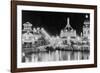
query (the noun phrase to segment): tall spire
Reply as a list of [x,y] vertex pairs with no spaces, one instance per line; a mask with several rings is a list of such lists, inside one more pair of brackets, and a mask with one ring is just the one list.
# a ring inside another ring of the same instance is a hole
[[69,24],[70,20],[69,21],[69,16],[67,19],[67,24]]
[[67,23],[66,28],[69,27],[71,27],[70,22],[69,16],[67,19]]
[[70,31],[73,30],[73,29],[70,24],[70,18],[68,16],[67,20],[67,24],[65,28],[66,31]]

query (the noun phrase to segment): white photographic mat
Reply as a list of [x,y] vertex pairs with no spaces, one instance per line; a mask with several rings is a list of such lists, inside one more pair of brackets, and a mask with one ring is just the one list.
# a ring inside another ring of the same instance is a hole
[[[38,6],[31,6],[17,5],[17,68],[24,68],[37,67],[41,67],[54,66],[69,65],[79,65],[90,64],[94,64],[94,10],[92,9],[87,9],[73,8],[64,8],[52,7]],[[58,61],[60,60],[56,61],[52,61],[48,62],[50,61],[34,62],[27,62],[23,63],[22,60],[22,11],[42,11],[53,12],[57,12],[72,13],[78,13],[89,14],[90,16],[90,52],[89,59],[85,60],[70,60]]]

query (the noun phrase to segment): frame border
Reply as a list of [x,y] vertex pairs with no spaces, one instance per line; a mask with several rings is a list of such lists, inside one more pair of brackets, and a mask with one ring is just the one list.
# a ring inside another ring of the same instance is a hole
[[[36,71],[40,71],[55,70],[69,69],[84,68],[88,68],[97,67],[97,6],[93,5],[84,5],[70,4],[56,3],[39,2],[23,1],[11,1],[11,71],[12,73],[19,72],[23,72]],[[36,6],[41,6],[52,7],[56,7],[67,8],[65,7],[70,8],[74,8],[89,9],[94,9],[94,64],[90,64],[78,65],[71,65],[57,66],[43,67],[28,68],[17,68],[17,5],[24,5],[33,6],[31,5]]]

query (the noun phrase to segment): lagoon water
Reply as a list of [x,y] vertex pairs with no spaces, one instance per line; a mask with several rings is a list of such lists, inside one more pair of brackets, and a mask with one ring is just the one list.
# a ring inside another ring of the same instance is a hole
[[32,53],[31,55],[27,55],[25,58],[25,62],[45,62],[50,61],[48,62],[53,61],[64,61],[77,60],[88,60],[90,55],[89,52],[73,51],[61,51],[57,50],[55,51],[42,52],[36,53]]

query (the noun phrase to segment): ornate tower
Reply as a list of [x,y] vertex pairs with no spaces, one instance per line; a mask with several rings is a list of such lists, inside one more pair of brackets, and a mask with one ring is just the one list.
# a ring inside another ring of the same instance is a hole
[[71,37],[76,36],[76,31],[72,28],[70,24],[70,20],[68,16],[67,20],[67,24],[66,27],[62,30],[61,31],[60,37]]
[[29,22],[27,22],[22,25],[24,26],[23,31],[32,31],[32,24]]
[[90,37],[90,23],[89,16],[87,15],[85,15],[85,19],[83,27],[83,37],[87,38],[88,40]]
[[70,20],[68,16],[67,20],[67,24],[65,28],[66,31],[72,31],[73,29],[70,24]]

